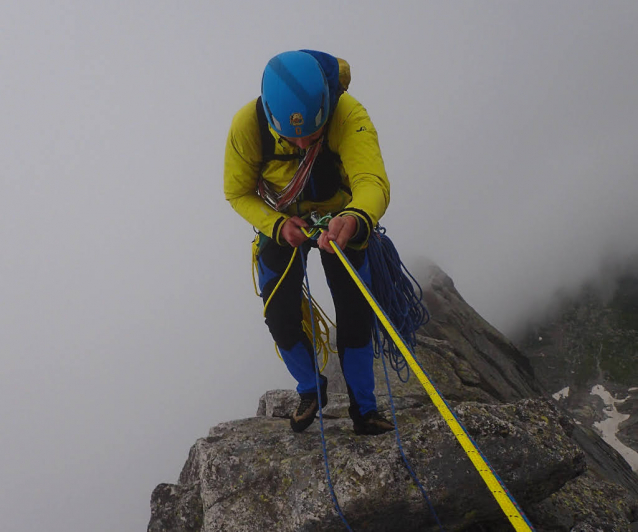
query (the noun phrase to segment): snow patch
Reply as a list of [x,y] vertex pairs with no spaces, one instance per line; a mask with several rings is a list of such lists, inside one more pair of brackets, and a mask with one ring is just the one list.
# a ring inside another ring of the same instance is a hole
[[638,387],[633,387],[628,389],[629,392],[633,392],[638,391]]
[[554,398],[554,399],[558,401],[558,400],[567,398],[569,395],[569,390],[570,390],[569,386],[560,390],[551,396]]
[[620,424],[631,416],[617,412],[616,405],[623,403],[626,399],[619,400],[614,398],[602,385],[594,385],[590,393],[592,395],[598,395],[603,400],[605,407],[603,411],[607,418],[603,421],[594,423],[594,427],[600,431],[603,439],[612,447],[622,455],[634,471],[638,471],[638,452],[637,452],[623,444],[616,436]]

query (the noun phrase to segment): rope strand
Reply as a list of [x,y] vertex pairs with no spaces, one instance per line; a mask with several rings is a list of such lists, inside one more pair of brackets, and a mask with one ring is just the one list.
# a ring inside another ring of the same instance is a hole
[[[425,489],[419,480],[404,452],[401,439],[396,416],[396,411],[386,364],[385,357],[381,357],[383,365],[385,380],[391,409],[391,413],[395,430],[397,446],[405,466],[412,479],[420,491],[423,498],[427,504],[430,511],[437,523],[441,532],[445,532],[443,526]],[[375,316],[375,327],[378,331],[379,326],[378,321]]]
[[[319,376],[316,342],[316,338],[314,326],[314,319],[311,319],[313,337],[313,348],[315,360],[315,376],[319,410],[319,417],[321,438],[326,478],[329,490],[335,509],[348,531],[353,532],[343,513],[338,502],[334,489],[331,478],[328,460],[326,443],[324,429],[322,409],[321,386]],[[310,287],[305,260],[302,252],[301,257],[303,267],[306,290],[310,299],[312,298],[310,291]],[[313,313],[311,304],[310,309],[311,318]]]

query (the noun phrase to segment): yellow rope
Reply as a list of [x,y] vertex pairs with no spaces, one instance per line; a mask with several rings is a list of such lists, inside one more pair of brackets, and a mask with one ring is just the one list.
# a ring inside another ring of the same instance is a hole
[[370,305],[380,321],[390,335],[428,395],[448,425],[477,470],[505,514],[516,531],[522,531],[529,532],[533,530],[504,487],[498,480],[476,445],[459,422],[433,384],[415,360],[406,345],[357,273],[352,267],[340,248],[332,240],[330,244]]
[[[302,327],[304,332],[311,342],[313,341],[313,324],[311,320],[309,301],[311,299],[313,307],[315,342],[318,360],[320,360],[320,371],[323,371],[327,365],[330,353],[336,354],[336,352],[330,345],[330,330],[328,324],[335,328],[336,326],[319,305],[314,298],[310,298],[304,285],[303,290],[304,299],[302,297]],[[256,295],[262,297],[257,288],[256,273],[258,277],[258,267],[259,235],[253,240],[252,251],[253,266],[252,271],[253,283]],[[264,306],[264,316],[265,318],[267,308],[276,292],[291,268],[299,248],[295,248],[289,263],[280,279],[270,295]],[[275,342],[275,350],[279,358],[283,360],[279,351],[278,347]]]
[[[317,353],[317,357],[320,361],[320,372],[324,370],[328,362],[330,353],[337,354],[330,345],[330,331],[328,323],[335,329],[336,326],[319,305],[314,298],[310,298],[313,306],[314,330],[315,342]],[[313,326],[311,321],[311,317],[308,294],[304,286],[304,298],[302,299],[303,329],[309,339],[313,342]]]
[[[380,322],[388,332],[435,406],[444,419],[512,525],[517,532],[533,532],[533,529],[505,488],[499,481],[479,449],[466,432],[436,388],[418,364],[396,330],[336,243],[331,241],[331,246],[373,310]],[[313,306],[315,319],[315,331],[320,331],[317,335],[317,353],[323,353],[323,370],[327,362],[328,351],[333,352],[329,345],[329,338],[326,320],[334,327],[333,323],[312,298],[311,302]],[[304,301],[302,309],[304,331],[312,341],[312,325],[310,318],[308,295],[304,287]],[[253,240],[253,281],[257,295],[259,295],[255,279],[255,272],[257,265],[258,239]],[[290,268],[297,252],[295,247],[291,261],[264,307],[264,316],[268,304]],[[316,231],[310,233],[301,228],[307,237],[312,237]]]

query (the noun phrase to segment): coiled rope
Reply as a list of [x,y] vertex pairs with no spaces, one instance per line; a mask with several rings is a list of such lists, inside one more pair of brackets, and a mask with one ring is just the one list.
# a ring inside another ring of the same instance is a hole
[[[402,262],[393,243],[386,234],[385,228],[378,226],[369,239],[368,258],[370,264],[372,283],[371,290],[375,298],[413,353],[416,343],[416,331],[431,319],[428,312],[422,301],[422,291],[421,287]],[[408,364],[388,332],[384,326],[373,326],[373,336],[375,355],[387,357],[391,366],[402,382],[408,382],[410,371]]]

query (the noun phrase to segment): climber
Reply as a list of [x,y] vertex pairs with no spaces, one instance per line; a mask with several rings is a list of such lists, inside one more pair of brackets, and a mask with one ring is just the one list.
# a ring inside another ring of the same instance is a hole
[[[393,429],[393,425],[379,414],[374,393],[373,350],[371,339],[372,312],[363,296],[339,261],[330,244],[334,240],[366,282],[371,283],[366,249],[368,237],[387,208],[390,190],[375,129],[364,107],[345,91],[350,83],[350,69],[347,62],[322,52],[302,50],[282,53],[270,59],[264,70],[260,97],[241,108],[233,119],[226,145],[224,172],[224,193],[233,208],[258,230],[258,257],[259,287],[265,304],[277,288],[265,311],[265,321],[289,371],[296,381],[300,402],[290,420],[292,431],[302,432],[313,422],[319,408],[315,375],[315,359],[312,341],[303,331],[301,302],[304,273],[301,252],[305,258],[312,247],[319,248],[321,260],[335,307],[337,331],[337,347],[350,401],[349,413],[355,434],[380,434]],[[310,227],[309,218],[311,211],[333,215],[326,230],[315,241],[302,230]],[[321,405],[327,405],[327,377],[320,375]],[[278,288],[296,247],[299,252]]]

